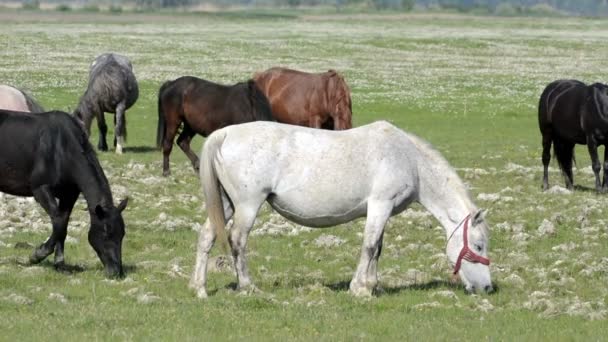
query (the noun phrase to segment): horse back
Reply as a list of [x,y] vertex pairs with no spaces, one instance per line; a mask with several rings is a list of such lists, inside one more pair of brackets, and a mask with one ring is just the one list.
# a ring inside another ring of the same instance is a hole
[[580,120],[587,92],[587,86],[582,82],[575,80],[558,80],[551,83],[546,87],[541,95],[539,102],[539,128],[543,134],[550,131],[565,139],[580,141],[584,135],[582,131]]
[[312,116],[321,116],[326,119],[330,111],[327,91],[328,85],[328,73],[315,74],[284,68],[275,67],[263,72],[255,74],[253,78],[260,89],[268,99],[273,114],[277,121],[292,124],[304,126],[308,126]]
[[[68,175],[78,168],[78,164],[76,156],[84,152],[82,146],[86,141],[84,132],[69,114],[61,112],[51,112],[34,114],[19,112],[0,110],[0,191],[19,196],[32,196],[32,189],[41,184],[48,184],[52,186],[59,183]],[[70,150],[74,143],[79,145],[78,151]],[[79,135],[82,141],[74,141]]]
[[190,76],[177,79],[163,94],[163,99],[168,98],[171,104],[166,107],[174,107],[174,112],[196,132],[205,136],[220,128],[231,125],[258,120],[273,120],[272,115],[268,101],[252,80],[231,85],[219,84]]
[[28,104],[27,98],[24,93],[17,89],[13,87],[6,85],[0,85],[0,108],[10,110],[26,112],[30,111]]

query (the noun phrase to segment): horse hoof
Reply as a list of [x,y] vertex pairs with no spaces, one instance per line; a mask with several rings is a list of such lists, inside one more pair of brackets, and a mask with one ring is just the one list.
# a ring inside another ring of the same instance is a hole
[[373,295],[373,289],[365,287],[365,286],[356,286],[351,285],[349,288],[349,291],[353,296],[363,298],[371,298]]
[[166,177],[170,176],[171,172],[168,170],[164,170],[162,174],[164,176],[162,177]]
[[55,262],[54,265],[55,270],[59,272],[67,272],[68,270],[64,261],[58,261],[60,262]]
[[117,147],[115,151],[115,153],[120,155],[123,154],[123,150],[122,147]]
[[41,249],[43,245],[42,245],[37,248],[34,251],[30,257],[29,260],[31,264],[37,264],[44,260],[49,254],[50,253],[41,252],[40,249]]
[[200,299],[204,299],[208,298],[208,295],[205,289],[204,288],[200,288],[202,289],[197,290],[196,296]]

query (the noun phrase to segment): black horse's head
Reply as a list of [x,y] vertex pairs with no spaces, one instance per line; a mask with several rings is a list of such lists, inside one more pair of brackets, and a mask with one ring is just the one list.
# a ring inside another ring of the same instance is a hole
[[123,277],[122,258],[121,253],[122,241],[125,235],[125,227],[121,212],[125,209],[129,198],[125,198],[117,207],[112,206],[108,208],[97,205],[91,215],[91,226],[88,238],[91,245],[96,252],[104,266],[109,277]]

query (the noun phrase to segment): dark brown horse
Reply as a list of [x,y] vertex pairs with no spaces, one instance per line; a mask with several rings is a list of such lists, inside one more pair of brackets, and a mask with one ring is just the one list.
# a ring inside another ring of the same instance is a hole
[[230,125],[260,120],[272,121],[273,117],[268,100],[252,80],[229,86],[214,83],[191,76],[185,76],[172,81],[165,82],[160,88],[158,98],[158,111],[157,146],[163,150],[163,176],[170,175],[169,157],[173,144],[173,140],[179,129],[183,125],[181,133],[177,139],[177,143],[191,161],[194,169],[198,172],[199,166],[198,158],[190,147],[191,140],[197,133],[205,137],[220,128]]
[[349,87],[342,76],[333,70],[317,74],[298,71],[285,68],[275,67],[254,75],[254,79],[257,85],[267,97],[270,103],[274,117],[279,122],[311,127],[339,130],[352,128],[352,107]]
[[[542,159],[544,168],[543,181],[543,190],[548,189],[548,168],[550,160],[550,149],[553,142],[555,155],[565,178],[565,184],[568,189],[573,189],[573,181],[572,166],[574,158],[574,148],[575,144],[587,145],[592,162],[592,168],[595,175],[595,187],[598,192],[604,192],[608,190],[608,128],[608,85],[596,83],[589,86],[577,80],[558,80],[549,84],[542,93],[539,104],[539,125],[542,136],[542,144],[543,148]],[[605,145],[603,182],[600,183],[600,176],[601,164],[598,157],[597,149],[599,145]]]

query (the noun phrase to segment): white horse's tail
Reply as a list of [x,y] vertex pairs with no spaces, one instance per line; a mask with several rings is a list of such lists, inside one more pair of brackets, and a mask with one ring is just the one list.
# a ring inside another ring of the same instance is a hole
[[200,178],[204,195],[205,196],[207,212],[209,220],[215,231],[217,239],[224,253],[228,252],[228,242],[225,229],[226,221],[221,193],[220,184],[216,169],[215,164],[219,157],[221,158],[219,150],[221,147],[226,135],[225,131],[218,131],[207,138],[203,147],[200,164]]

